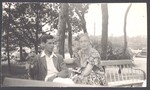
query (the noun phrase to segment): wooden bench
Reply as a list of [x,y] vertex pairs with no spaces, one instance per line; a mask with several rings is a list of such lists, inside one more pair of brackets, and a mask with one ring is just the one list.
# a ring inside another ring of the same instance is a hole
[[137,86],[135,87],[141,86],[146,78],[146,75],[144,71],[140,69],[136,69],[135,70],[134,65],[132,60],[104,60],[106,61],[102,60],[101,63],[102,67],[103,66],[105,70],[105,74],[108,82],[108,86],[113,87],[131,86],[132,87]]
[[[105,60],[101,61],[101,65],[104,67],[105,71],[106,78],[108,82],[108,86],[105,86],[106,87],[124,87],[129,86],[133,87],[133,86],[137,87],[141,86],[146,78],[146,75],[144,71],[139,69],[134,69],[133,66],[132,60],[110,60],[104,61]],[[17,87],[15,86],[20,87],[103,87],[103,86],[89,85],[83,85],[77,84],[73,85],[69,84],[60,84],[52,82],[48,82],[33,80],[20,79],[12,78],[4,78],[3,85],[1,86],[7,87],[9,86],[13,87]],[[69,67],[73,66],[73,64],[69,64],[71,65],[66,65]]]
[[14,78],[10,78],[6,77],[6,79],[5,77],[2,85],[2,87],[101,87],[103,86],[98,86],[92,85],[93,86],[89,85],[74,84],[65,84],[52,82],[48,82],[35,80],[20,79]]
[[[135,87],[140,87],[143,83],[146,78],[146,75],[144,71],[140,69],[135,69],[134,67],[133,60],[125,59],[127,60],[103,60],[101,61],[101,65],[102,65],[105,71],[106,78],[108,82],[108,87],[123,87],[127,86],[132,87],[137,86]],[[73,68],[77,66],[73,63],[74,64],[67,64],[68,68],[74,67]]]

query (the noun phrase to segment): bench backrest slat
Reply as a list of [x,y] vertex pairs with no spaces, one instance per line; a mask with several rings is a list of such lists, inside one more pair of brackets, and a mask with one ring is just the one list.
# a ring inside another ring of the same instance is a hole
[[110,66],[115,65],[119,65],[132,64],[132,60],[101,60],[101,65],[104,66],[109,66],[112,65]]

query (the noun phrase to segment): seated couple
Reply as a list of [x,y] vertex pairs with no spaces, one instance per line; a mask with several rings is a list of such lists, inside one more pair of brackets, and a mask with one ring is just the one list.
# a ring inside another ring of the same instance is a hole
[[43,35],[41,38],[41,42],[43,47],[43,51],[38,55],[34,58],[30,65],[30,75],[33,79],[37,80],[41,80],[46,81],[55,82],[67,84],[79,84],[98,85],[107,85],[107,83],[105,77],[104,71],[100,65],[100,56],[98,52],[96,50],[91,47],[88,36],[87,34],[81,36],[79,40],[81,48],[79,51],[80,52],[75,53],[78,55],[74,55],[74,59],[78,66],[77,68],[80,68],[81,72],[82,73],[72,74],[71,74],[66,65],[64,62],[63,57],[60,55],[53,52],[55,41],[54,37],[51,35]]

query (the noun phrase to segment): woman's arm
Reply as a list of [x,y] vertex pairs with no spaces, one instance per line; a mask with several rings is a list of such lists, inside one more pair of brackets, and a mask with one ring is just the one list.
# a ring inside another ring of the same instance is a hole
[[94,58],[94,56],[92,57],[87,61],[88,63],[85,68],[82,72],[81,76],[82,74],[82,76],[86,76],[90,74],[95,64],[97,66],[99,64],[98,60],[99,62],[99,58],[97,57]]
[[86,76],[90,74],[92,70],[94,65],[93,65],[89,63],[88,63],[84,70],[83,70],[81,74],[82,76]]
[[81,75],[85,76],[90,74],[94,66],[97,66],[101,63],[99,61],[101,60],[100,56],[97,50],[93,49],[90,50],[91,54],[91,56],[90,54],[88,61],[87,59],[88,64],[86,66],[84,70],[83,70]]

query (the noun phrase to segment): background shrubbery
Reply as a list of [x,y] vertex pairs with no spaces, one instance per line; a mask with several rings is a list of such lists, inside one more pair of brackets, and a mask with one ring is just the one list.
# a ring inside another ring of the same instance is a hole
[[[129,38],[130,37],[127,37],[128,45],[127,51],[126,51],[125,55],[123,55],[123,51],[124,41],[123,36],[117,37],[110,37],[112,36],[108,37],[108,43],[107,56],[107,60],[111,60],[126,59],[132,59],[133,55],[131,51],[130,52],[130,48],[135,49],[142,49],[143,47],[147,47],[147,37],[138,36]],[[92,46],[101,54],[101,36],[90,36]],[[68,52],[68,42],[66,38],[65,45],[65,53]]]
[[[133,56],[129,49],[128,48],[126,52],[124,56],[123,53],[123,44],[121,43],[118,44],[114,43],[110,42],[112,41],[108,41],[107,52],[106,60],[107,58],[107,60],[111,60],[126,59],[132,59]],[[93,47],[97,50],[98,50],[98,51],[100,54],[100,56],[102,51],[101,46],[101,39],[98,37],[91,37],[91,42]]]

